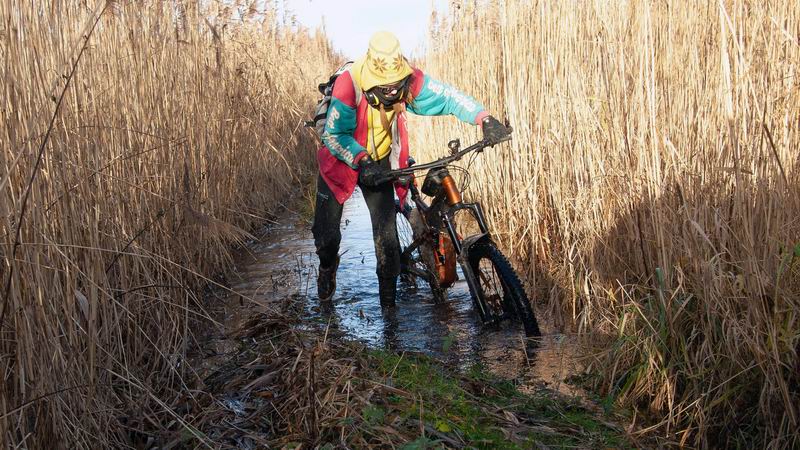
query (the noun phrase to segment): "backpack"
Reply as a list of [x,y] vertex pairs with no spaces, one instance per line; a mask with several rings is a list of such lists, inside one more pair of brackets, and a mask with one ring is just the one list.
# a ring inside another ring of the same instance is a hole
[[[354,61],[348,61],[341,66],[337,71],[332,74],[327,82],[318,85],[318,89],[322,97],[317,104],[313,118],[305,122],[305,126],[310,128],[313,127],[317,135],[321,138],[324,132],[327,115],[332,96],[333,87],[336,80],[341,74],[350,69]],[[360,91],[356,88],[354,83],[354,88],[358,99]]]

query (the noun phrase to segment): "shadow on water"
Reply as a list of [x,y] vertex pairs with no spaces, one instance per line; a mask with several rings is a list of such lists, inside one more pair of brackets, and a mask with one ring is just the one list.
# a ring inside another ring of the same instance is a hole
[[231,277],[232,290],[267,304],[290,296],[299,296],[305,300],[305,314],[308,319],[324,322],[373,347],[423,353],[463,370],[478,364],[501,377],[515,380],[523,388],[533,389],[543,385],[570,395],[580,395],[578,388],[564,383],[564,379],[575,373],[574,341],[563,334],[547,333],[536,347],[524,341],[521,327],[507,326],[500,330],[483,327],[478,316],[473,311],[468,288],[462,277],[449,291],[449,299],[445,304],[433,305],[428,287],[417,287],[400,282],[396,309],[384,313],[379,305],[376,266],[369,214],[360,192],[356,192],[345,205],[342,223],[341,260],[337,276],[337,289],[332,304],[320,305],[316,297],[316,269],[318,261],[309,227],[288,223],[270,227],[261,240],[250,246],[237,263],[238,272]]

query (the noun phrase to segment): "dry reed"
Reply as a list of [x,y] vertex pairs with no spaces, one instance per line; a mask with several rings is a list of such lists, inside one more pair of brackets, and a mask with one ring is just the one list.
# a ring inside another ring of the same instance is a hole
[[0,0],[0,166],[0,232],[2,239],[0,351],[0,447],[51,448],[105,448],[126,446],[133,424],[148,424],[154,407],[176,418],[168,392],[181,388],[191,321],[205,316],[199,298],[203,286],[213,284],[210,277],[229,263],[227,248],[249,236],[246,230],[263,221],[292,197],[301,178],[314,169],[311,135],[298,129],[313,103],[313,85],[330,71],[330,50],[325,36],[308,34],[254,1],[218,2],[173,0],[80,2],[63,0],[28,1]]
[[[432,17],[433,46],[422,69],[461,87],[487,103],[492,112],[509,117],[515,130],[514,143],[489,151],[472,166],[472,196],[484,201],[503,245],[529,268],[540,314],[549,313],[558,324],[577,327],[598,342],[590,367],[599,390],[610,400],[633,408],[648,432],[664,436],[678,444],[702,447],[738,445],[777,448],[800,447],[800,317],[800,221],[800,168],[797,161],[800,144],[800,8],[796,1],[602,2],[508,0],[500,2],[453,3],[447,18]],[[420,123],[425,142],[440,142],[438,148],[416,148],[430,158],[441,153],[448,138],[474,133],[450,120]]]
[[[366,348],[364,344],[351,341],[333,321],[325,324],[305,321],[302,330],[296,328],[306,303],[304,295],[270,300],[274,312],[254,314],[249,305],[242,309],[237,303],[227,303],[226,314],[249,319],[211,340],[230,350],[220,360],[218,354],[198,366],[197,383],[203,394],[194,399],[184,399],[186,416],[216,447],[304,449],[347,448],[357,449],[388,448],[529,448],[535,443],[542,447],[596,448],[628,444],[617,426],[597,419],[579,404],[545,389],[533,396],[522,395],[512,387],[484,373],[466,375],[415,352],[398,353]],[[165,435],[161,442],[192,442],[192,436],[174,431]]]

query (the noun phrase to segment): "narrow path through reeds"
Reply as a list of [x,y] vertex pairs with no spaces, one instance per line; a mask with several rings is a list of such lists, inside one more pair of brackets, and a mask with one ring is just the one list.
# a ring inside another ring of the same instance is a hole
[[[527,395],[520,391],[520,377],[500,378],[490,367],[476,362],[466,367],[429,356],[439,354],[431,347],[412,352],[396,348],[397,342],[371,338],[368,330],[354,332],[347,309],[362,310],[360,324],[368,329],[370,311],[379,304],[375,293],[366,291],[352,299],[348,291],[360,291],[365,278],[348,275],[354,269],[364,270],[358,257],[341,261],[340,293],[330,305],[319,305],[313,293],[314,261],[304,258],[302,250],[308,243],[306,226],[276,225],[245,248],[228,280],[233,291],[212,292],[208,303],[218,324],[202,339],[188,363],[195,371],[187,378],[193,397],[185,396],[176,408],[184,412],[183,423],[161,419],[161,428],[143,427],[137,438],[152,445],[195,447],[204,443],[216,448],[324,448],[506,448],[510,449],[630,447],[636,444],[628,439],[615,413],[588,406],[585,399],[563,395],[542,385],[526,386]],[[371,235],[353,230],[353,221],[369,221],[364,207],[354,209],[364,217],[345,214],[350,223],[343,246],[350,252],[371,241]],[[383,321],[398,320],[401,327],[418,323],[411,315],[432,315],[412,306],[422,298],[405,299],[405,292],[398,301],[398,317],[411,307],[410,315]],[[436,333],[424,328],[415,330],[422,342],[434,343]],[[509,336],[496,331],[486,331],[501,342]],[[189,425],[199,433],[187,433],[184,423]],[[480,333],[478,328],[467,328],[465,333]],[[463,325],[453,317],[455,327]]]
[[[302,301],[287,295],[276,306],[241,299],[268,310],[228,340],[225,380],[187,363],[187,352],[196,346],[194,331],[220,319],[207,310],[207,295],[225,287],[218,275],[232,264],[231,248],[254,238],[252,232],[313,184],[315,141],[301,126],[315,100],[314,87],[339,61],[324,35],[304,30],[266,1],[176,0],[0,1],[0,327],[0,448],[109,448],[158,445],[201,446],[260,444],[349,442],[356,446],[408,441],[423,449],[431,438],[456,448],[472,440],[569,443],[580,446],[621,445],[619,429],[559,400],[521,397],[479,373],[469,379],[423,357],[370,351],[318,328],[292,328]],[[800,446],[800,172],[800,9],[796,1],[602,2],[502,0],[456,3],[448,16],[433,17],[430,49],[421,68],[475,95],[499,116],[507,115],[516,131],[514,142],[487,151],[472,165],[471,195],[486,206],[495,235],[526,274],[537,308],[565,333],[589,336],[590,381],[609,409],[619,406],[633,410],[634,436],[657,435],[684,446],[791,448]],[[418,161],[440,154],[449,138],[467,138],[477,130],[439,119],[415,122]],[[241,417],[235,401],[217,409],[228,387],[262,394],[251,410],[268,414],[253,436],[235,431]]]

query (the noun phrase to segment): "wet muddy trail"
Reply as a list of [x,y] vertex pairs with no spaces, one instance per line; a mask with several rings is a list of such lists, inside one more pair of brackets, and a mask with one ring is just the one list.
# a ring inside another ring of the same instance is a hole
[[[524,391],[544,387],[570,395],[580,395],[579,389],[564,382],[575,370],[574,341],[567,336],[553,332],[541,319],[544,337],[538,347],[526,351],[521,327],[508,326],[499,330],[483,327],[477,314],[473,312],[471,299],[465,282],[461,279],[450,289],[448,303],[433,305],[428,288],[421,284],[418,288],[399,282],[397,308],[384,314],[379,304],[374,251],[369,215],[361,194],[357,191],[345,205],[342,223],[341,262],[338,271],[336,293],[331,306],[321,306],[316,297],[316,267],[318,262],[309,226],[289,216],[281,224],[268,226],[261,234],[259,241],[251,243],[238,255],[235,270],[229,277],[231,293],[221,297],[225,329],[233,330],[254,313],[286,298],[294,298],[300,306],[306,327],[310,323],[336,329],[346,336],[373,348],[386,348],[402,352],[419,352],[463,370],[477,364],[499,377],[512,381]],[[254,300],[242,302],[241,297]]]
[[396,308],[384,314],[380,309],[370,219],[359,192],[343,209],[343,238],[336,294],[331,304],[321,306],[316,297],[316,255],[309,225],[291,216],[278,224],[268,226],[236,255],[234,270],[227,275],[227,287],[212,290],[206,304],[210,322],[203,324],[186,366],[191,387],[177,405],[183,416],[159,431],[165,448],[315,448],[510,448],[626,448],[630,439],[614,416],[587,399],[583,392],[565,381],[576,370],[574,339],[548,330],[546,321],[539,320],[546,335],[537,346],[525,344],[521,327],[490,329],[481,325],[463,280],[451,288],[446,304],[432,304],[429,288],[400,285]]

